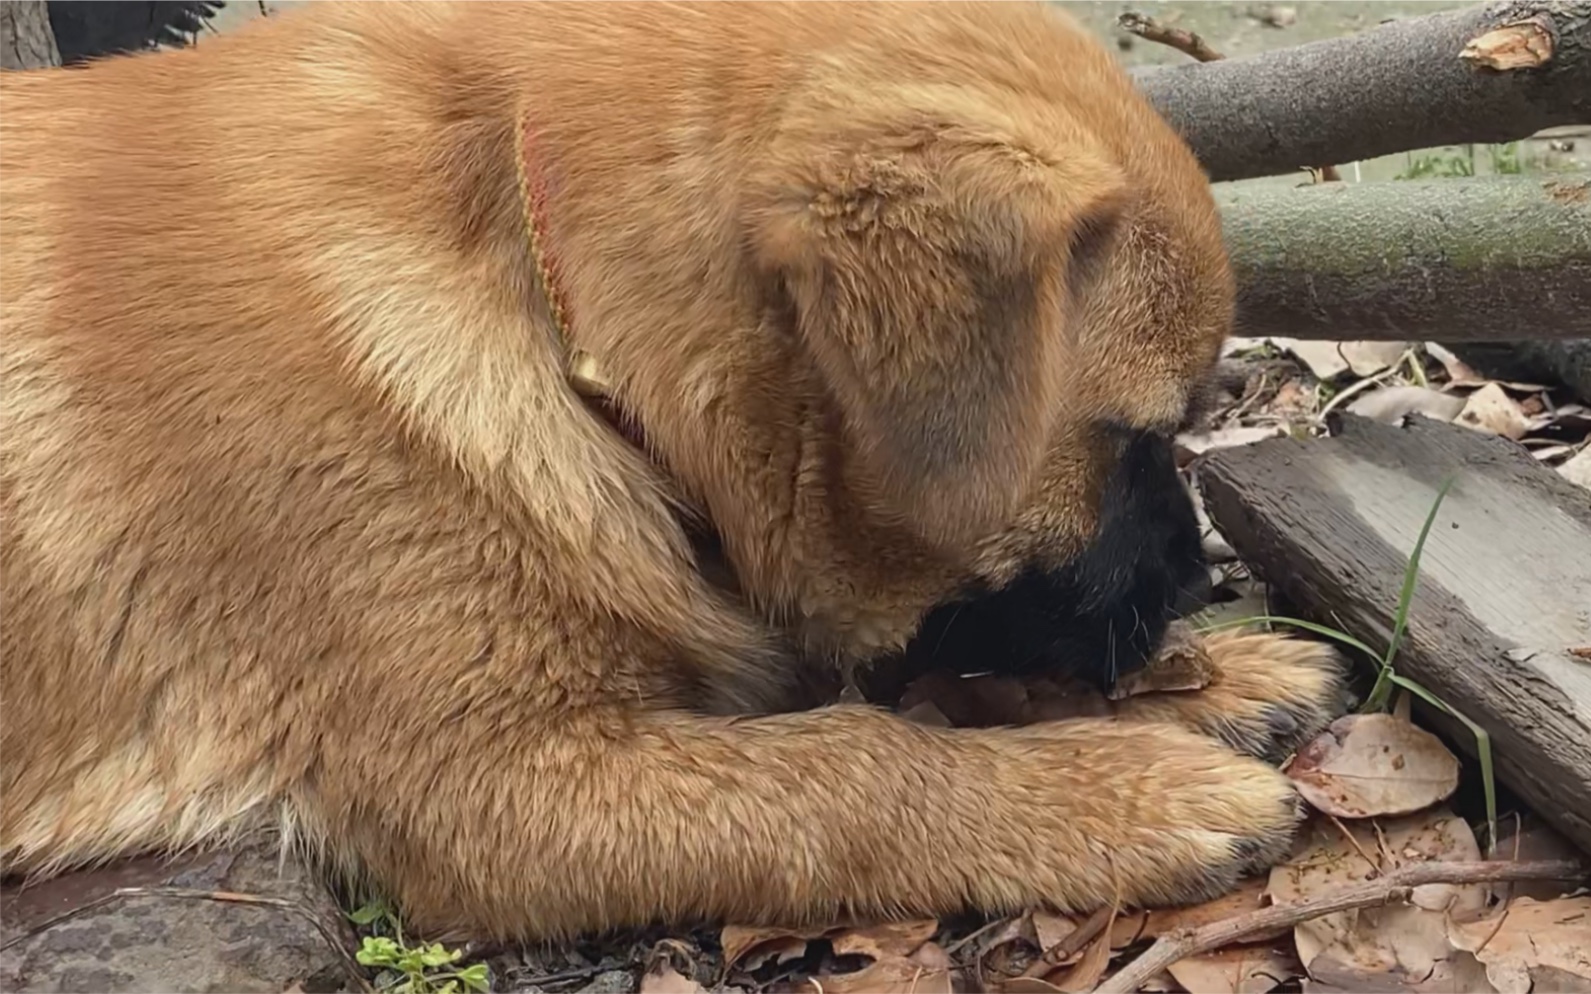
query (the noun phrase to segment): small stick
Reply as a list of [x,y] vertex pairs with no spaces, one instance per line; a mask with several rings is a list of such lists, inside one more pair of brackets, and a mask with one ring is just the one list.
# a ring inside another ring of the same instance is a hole
[[1558,860],[1517,863],[1482,861],[1416,863],[1391,871],[1379,879],[1337,889],[1301,903],[1268,907],[1196,928],[1180,928],[1164,934],[1149,949],[1095,989],[1094,994],[1132,994],[1161,971],[1184,958],[1220,948],[1265,931],[1288,927],[1336,912],[1409,900],[1414,887],[1435,884],[1462,884],[1526,880],[1573,880],[1586,873],[1586,867],[1579,862]]
[[1199,35],[1193,32],[1168,26],[1147,15],[1131,11],[1121,13],[1117,19],[1118,27],[1136,36],[1171,47],[1186,54],[1200,62],[1209,62],[1224,59],[1223,54],[1214,49]]
[[1037,960],[1023,973],[1023,977],[1039,977],[1079,952],[1092,940],[1113,924],[1116,911],[1114,906],[1100,908],[1049,950],[1043,950]]
[[[1211,46],[1197,33],[1168,26],[1147,15],[1130,11],[1119,14],[1116,22],[1119,28],[1146,40],[1166,45],[1188,55],[1201,63],[1221,60],[1226,57]],[[1341,176],[1334,165],[1317,166],[1321,182],[1341,181]]]

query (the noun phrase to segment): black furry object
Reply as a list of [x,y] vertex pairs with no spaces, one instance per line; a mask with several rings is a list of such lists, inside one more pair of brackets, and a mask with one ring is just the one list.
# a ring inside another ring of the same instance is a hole
[[46,5],[51,26],[63,65],[78,64],[93,58],[140,51],[163,45],[185,45],[188,36],[201,30],[205,24],[225,4],[225,0],[200,0],[196,2],[140,2],[136,0],[53,0]]

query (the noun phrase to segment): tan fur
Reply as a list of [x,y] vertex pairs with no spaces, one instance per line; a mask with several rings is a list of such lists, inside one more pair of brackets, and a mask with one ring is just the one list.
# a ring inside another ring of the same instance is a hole
[[[1020,4],[395,4],[311,5],[189,49],[0,79],[0,473],[3,706],[0,851],[6,871],[44,873],[141,849],[191,845],[282,813],[335,864],[385,886],[417,927],[530,938],[663,918],[804,919],[1050,904],[1152,903],[1206,896],[1286,849],[1297,802],[1277,772],[1191,730],[1101,719],[1022,729],[938,731],[850,705],[781,715],[805,656],[854,664],[903,645],[925,612],[973,579],[997,583],[1030,560],[1062,561],[1088,541],[1107,460],[1093,440],[1097,423],[1174,424],[1228,327],[1233,297],[1215,212],[1196,163],[1098,46],[1054,11]],[[527,255],[511,131],[526,112],[551,189],[547,227],[571,306],[570,342],[554,334]],[[1214,732],[1271,701],[1314,715],[1329,688],[1288,689],[1257,671],[1243,691],[1157,709],[1148,717]],[[618,406],[644,427],[651,453],[637,451],[574,394],[564,368],[570,347],[596,356]],[[683,506],[713,522],[747,604],[704,581],[675,512]],[[1242,648],[1245,660],[1286,652],[1271,641]]]

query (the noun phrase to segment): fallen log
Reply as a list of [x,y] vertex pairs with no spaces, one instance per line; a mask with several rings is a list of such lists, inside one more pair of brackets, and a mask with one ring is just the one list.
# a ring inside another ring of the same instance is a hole
[[1134,74],[1142,91],[1189,142],[1215,181],[1287,173],[1321,161],[1340,163],[1433,146],[1518,140],[1550,126],[1591,123],[1591,0],[1511,0],[1396,21],[1353,35],[1239,58],[1137,70]]
[[[1455,477],[1426,542],[1397,668],[1490,733],[1498,776],[1575,844],[1591,852],[1591,494],[1543,467],[1514,442],[1418,417],[1400,428],[1342,414],[1331,420],[1332,438],[1308,440],[1278,439],[1209,453],[1196,465],[1211,519],[1243,560],[1310,618],[1337,627],[1382,652],[1390,641],[1406,560],[1445,478]],[[1459,747],[1474,751],[1474,738],[1464,726],[1432,708],[1423,713]]]
[[1334,183],[1292,187],[1216,187],[1226,237],[1239,283],[1238,333],[1243,335],[1360,340],[1492,341],[1515,338],[1570,339],[1591,337],[1591,178],[1494,177],[1356,184]]

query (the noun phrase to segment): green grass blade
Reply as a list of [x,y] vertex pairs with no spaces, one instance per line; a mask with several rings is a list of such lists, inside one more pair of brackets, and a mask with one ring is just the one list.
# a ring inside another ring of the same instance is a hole
[[1496,785],[1490,735],[1485,729],[1414,680],[1394,673],[1390,678],[1391,682],[1417,696],[1432,706],[1448,714],[1465,725],[1475,739],[1478,759],[1481,769],[1487,818],[1488,838],[1488,852],[1495,847],[1498,836],[1498,814]]
[[1363,642],[1346,633],[1336,629],[1305,620],[1281,616],[1262,615],[1236,619],[1196,628],[1199,633],[1204,634],[1255,624],[1281,624],[1306,630],[1334,640],[1365,653],[1373,661],[1380,662],[1380,654]]
[[1420,562],[1425,544],[1444,498],[1455,482],[1455,477],[1449,477],[1442,484],[1424,522],[1406,567],[1396,613],[1393,634],[1385,655],[1381,661],[1384,667],[1391,666],[1406,629],[1408,614],[1418,576]]

